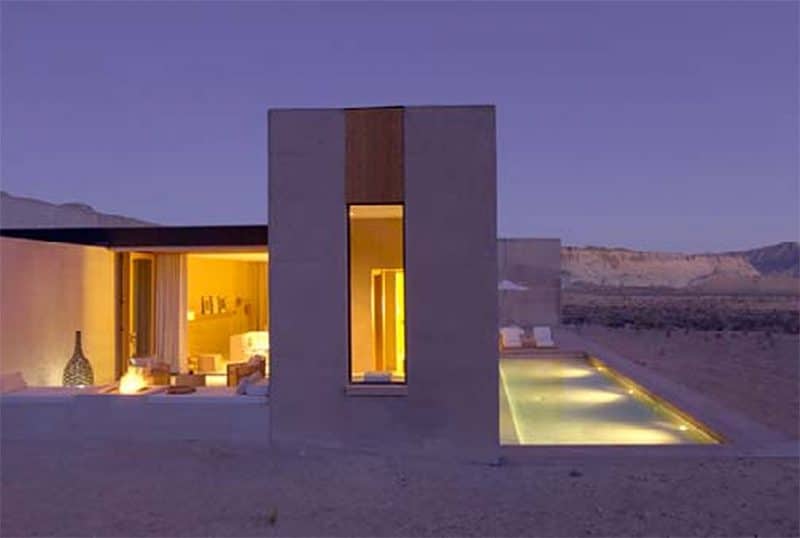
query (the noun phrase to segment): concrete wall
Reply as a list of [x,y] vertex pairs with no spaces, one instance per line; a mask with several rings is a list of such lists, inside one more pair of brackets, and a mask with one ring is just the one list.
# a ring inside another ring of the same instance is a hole
[[0,372],[21,371],[29,385],[61,385],[63,368],[73,351],[75,330],[82,330],[83,351],[92,364],[97,384],[113,382],[115,352],[114,277],[114,254],[107,249],[0,237]]
[[498,281],[507,280],[529,288],[523,291],[498,291],[499,301],[499,319],[501,326],[514,323],[524,327],[539,325],[557,326],[560,321],[561,299],[561,243],[559,239],[516,238],[512,239],[498,239]]
[[344,198],[345,118],[343,110],[276,110],[269,114],[270,289],[272,382],[271,405],[271,437],[276,443],[371,447],[389,450],[459,453],[478,458],[493,458],[498,450],[496,171],[494,111],[493,107],[414,107],[405,109],[406,273],[407,358],[408,372],[407,395],[395,396],[357,396],[347,393],[348,353],[346,207]]
[[269,444],[269,422],[268,399],[254,396],[205,396],[200,393],[180,398],[163,394],[133,396],[113,394],[85,394],[73,395],[35,392],[35,388],[4,395],[0,404],[0,433],[2,439],[21,440],[62,441],[110,440],[119,441],[152,441],[157,440],[208,441],[236,444],[264,446]]

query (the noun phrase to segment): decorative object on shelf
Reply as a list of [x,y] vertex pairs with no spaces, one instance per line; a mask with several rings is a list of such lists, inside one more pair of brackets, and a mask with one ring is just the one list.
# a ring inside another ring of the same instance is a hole
[[215,313],[214,297],[209,295],[201,296],[201,315],[210,315]]
[[73,355],[68,361],[63,371],[63,386],[81,386],[94,384],[94,376],[92,367],[88,359],[84,356],[81,341],[81,331],[76,331],[75,338],[75,345]]

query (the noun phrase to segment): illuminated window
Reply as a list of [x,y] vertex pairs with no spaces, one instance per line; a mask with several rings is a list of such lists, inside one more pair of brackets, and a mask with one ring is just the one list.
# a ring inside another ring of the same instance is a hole
[[350,382],[404,383],[406,378],[405,343],[405,299],[403,205],[350,205],[349,210],[349,283],[350,334]]

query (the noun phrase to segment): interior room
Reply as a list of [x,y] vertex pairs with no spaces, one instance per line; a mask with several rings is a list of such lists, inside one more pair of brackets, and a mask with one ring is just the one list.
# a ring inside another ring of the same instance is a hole
[[350,335],[350,382],[404,383],[406,378],[405,349],[405,293],[403,205],[350,205],[349,213]]
[[124,254],[121,272],[122,288],[125,293],[121,315],[122,334],[127,335],[120,357],[120,374],[124,374],[129,364],[146,366],[149,370],[162,369],[169,380],[156,382],[215,386],[235,384],[237,368],[244,367],[253,356],[264,357],[264,375],[269,377],[268,253],[263,249],[245,251],[198,251],[187,253],[157,252],[129,252]]
[[[216,252],[188,254],[187,259],[187,326],[186,335],[187,367],[195,373],[225,375],[228,365],[246,362],[253,355],[269,356],[269,322],[267,282],[268,254],[263,252]],[[269,371],[267,359],[267,377]]]

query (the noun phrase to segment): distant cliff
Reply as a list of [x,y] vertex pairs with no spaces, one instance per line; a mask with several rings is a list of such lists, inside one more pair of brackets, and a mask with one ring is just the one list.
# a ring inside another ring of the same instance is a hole
[[611,288],[631,287],[646,288],[669,288],[673,289],[722,292],[727,291],[744,291],[776,293],[797,292],[800,273],[800,250],[797,243],[785,242],[774,245],[746,251],[700,254],[687,254],[637,251],[619,248],[587,247],[563,247],[562,252],[562,286],[566,288],[594,287]]
[[143,226],[153,224],[148,222],[123,216],[98,212],[88,205],[80,203],[74,203],[56,204],[32,198],[15,196],[0,190],[0,227],[5,228],[71,227]]

